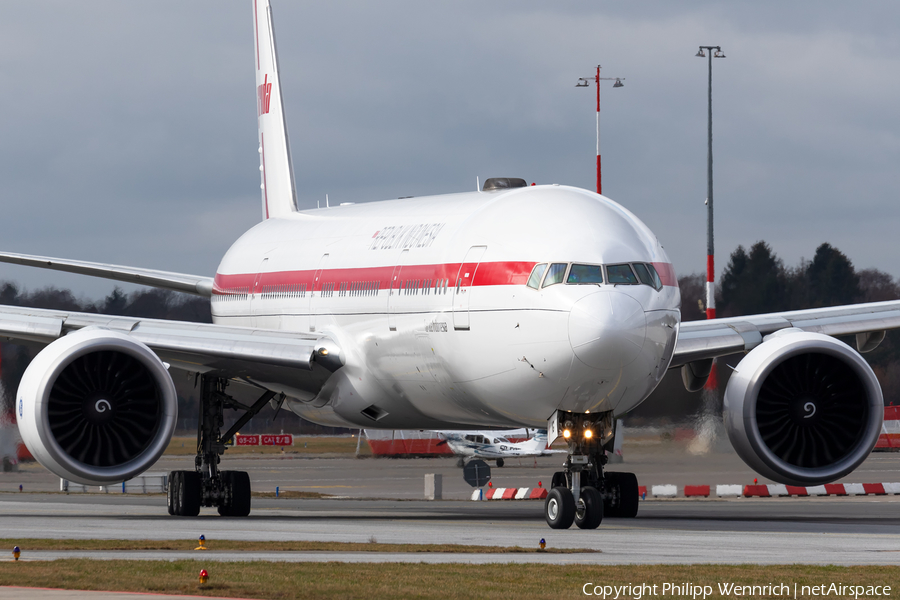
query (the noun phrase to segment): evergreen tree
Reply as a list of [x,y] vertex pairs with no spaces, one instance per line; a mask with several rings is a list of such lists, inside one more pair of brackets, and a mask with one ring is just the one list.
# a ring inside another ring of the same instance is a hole
[[747,315],[784,310],[787,290],[784,267],[781,261],[764,241],[759,241],[751,247],[748,255],[741,245],[733,253],[722,278],[722,316]]
[[113,290],[105,299],[103,306],[99,311],[103,314],[124,316],[128,302],[127,297],[119,286],[115,286]]
[[840,305],[852,303],[861,296],[860,281],[850,260],[841,252],[826,242],[817,248],[815,256],[807,271],[807,275],[809,279],[810,303],[811,307],[819,307]]

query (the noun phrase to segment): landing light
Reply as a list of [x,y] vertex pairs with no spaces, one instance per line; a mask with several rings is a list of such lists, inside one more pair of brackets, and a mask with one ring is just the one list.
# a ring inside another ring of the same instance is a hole
[[586,429],[584,433],[584,437],[589,440],[592,436],[592,432],[590,429]]
[[569,439],[571,437],[571,433],[570,430],[566,429],[563,432],[563,436],[565,439]]

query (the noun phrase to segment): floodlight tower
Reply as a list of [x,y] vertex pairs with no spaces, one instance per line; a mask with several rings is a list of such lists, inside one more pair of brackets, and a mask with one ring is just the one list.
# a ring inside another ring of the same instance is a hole
[[602,195],[601,159],[600,148],[600,82],[604,80],[610,80],[615,81],[612,88],[620,88],[624,86],[622,82],[625,78],[608,78],[600,77],[600,73],[601,65],[596,66],[596,75],[592,78],[579,78],[576,87],[583,88],[589,87],[589,80],[592,79],[596,82],[596,179],[597,193]]
[[713,225],[713,165],[712,142],[712,58],[726,58],[719,46],[700,46],[696,57],[706,57],[709,52],[708,89],[708,149],[707,172],[707,288],[707,298],[706,305],[707,319],[715,318],[714,246]]

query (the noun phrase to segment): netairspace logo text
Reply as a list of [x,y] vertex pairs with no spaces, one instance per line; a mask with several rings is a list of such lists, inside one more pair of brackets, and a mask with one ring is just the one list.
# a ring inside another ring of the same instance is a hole
[[892,586],[863,585],[849,585],[841,583],[823,583],[816,585],[809,585],[774,583],[763,585],[746,585],[724,582],[719,582],[716,586],[695,584],[691,582],[682,583],[608,585],[587,582],[582,588],[583,595],[595,596],[608,600],[640,600],[651,597],[690,597],[696,600],[705,600],[715,594],[722,597],[782,597],[797,600],[802,598],[835,597],[860,599],[866,598],[891,597]]

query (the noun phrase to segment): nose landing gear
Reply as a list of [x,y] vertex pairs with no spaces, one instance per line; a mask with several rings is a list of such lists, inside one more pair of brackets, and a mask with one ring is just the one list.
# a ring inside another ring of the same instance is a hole
[[573,413],[556,411],[549,421],[548,430],[550,443],[562,436],[568,444],[568,456],[563,470],[554,474],[544,507],[545,519],[550,527],[556,529],[568,529],[573,523],[582,529],[596,529],[605,517],[636,517],[638,506],[638,489],[636,477],[630,473],[604,473],[603,468],[607,463],[606,450],[611,448],[614,438],[616,422],[611,412],[594,414],[588,413]]

